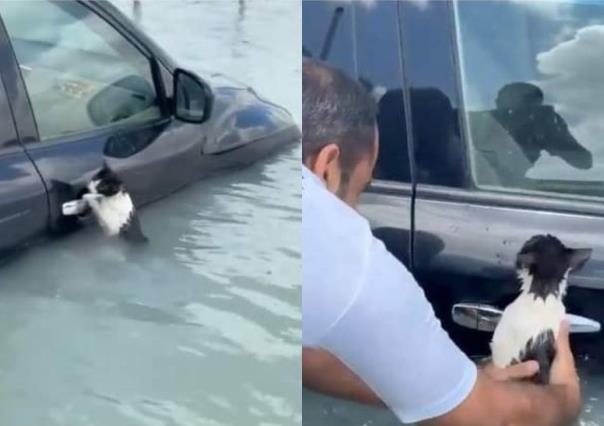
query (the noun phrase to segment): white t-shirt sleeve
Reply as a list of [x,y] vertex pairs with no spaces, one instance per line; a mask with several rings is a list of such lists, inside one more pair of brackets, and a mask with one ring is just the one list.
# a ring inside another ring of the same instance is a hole
[[374,240],[365,276],[350,305],[317,341],[317,345],[333,353],[369,385],[372,389],[404,423],[411,423],[443,415],[455,408],[469,395],[475,383],[477,372],[476,367],[450,339],[441,326],[423,292],[409,272],[388,252],[380,241]]
[[323,348],[334,354],[362,379],[389,407],[405,423],[415,422],[443,415],[456,407],[469,395],[475,383],[477,374],[476,367],[451,340],[441,326],[423,292],[407,269],[372,235],[368,222],[322,187],[311,174],[305,171],[303,199],[303,278],[302,299],[303,321],[303,346]]

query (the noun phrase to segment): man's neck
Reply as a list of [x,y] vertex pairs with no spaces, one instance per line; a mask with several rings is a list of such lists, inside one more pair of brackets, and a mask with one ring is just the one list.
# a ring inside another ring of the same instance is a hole
[[324,186],[324,184],[323,180],[318,177],[308,166],[303,163],[302,166],[303,178],[310,178],[322,183]]

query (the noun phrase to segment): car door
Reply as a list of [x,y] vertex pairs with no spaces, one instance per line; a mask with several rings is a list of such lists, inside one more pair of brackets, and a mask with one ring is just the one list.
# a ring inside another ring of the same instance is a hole
[[303,2],[303,55],[324,61],[354,77],[371,93],[378,106],[378,124],[380,136],[380,151],[373,182],[369,191],[363,195],[360,211],[370,220],[374,234],[385,242],[389,249],[401,259],[406,265],[410,266],[411,228],[411,205],[412,193],[411,176],[403,91],[403,75],[398,24],[398,2],[377,2],[370,5],[363,2],[341,2],[321,1],[317,2]]
[[[414,204],[414,272],[453,338],[467,351],[473,353],[487,353],[490,333],[471,333],[452,321],[451,308],[457,302],[486,303],[502,306],[509,302],[519,289],[514,273],[516,255],[523,243],[535,234],[554,234],[567,246],[593,248],[592,258],[582,270],[570,276],[566,304],[569,312],[601,320],[604,306],[604,238],[604,145],[600,139],[601,129],[604,62],[588,52],[600,43],[604,48],[604,5],[593,3],[556,8],[556,15],[545,13],[533,2],[435,2],[422,6],[406,1],[401,7],[401,23],[411,102],[418,103],[412,91],[434,89],[448,95],[450,104],[430,103],[412,108],[412,116],[416,185]],[[420,238],[422,234],[438,241],[438,248]],[[601,337],[584,339],[603,347]],[[573,22],[567,28],[560,22]]]
[[121,175],[138,205],[151,201],[174,191],[190,181],[199,164],[203,139],[203,125],[175,121],[169,113],[161,74],[165,72],[144,45],[132,37],[117,20],[112,21],[110,16],[97,14],[92,5],[85,2],[55,2],[43,0],[39,1],[5,2],[0,3],[0,13],[14,52],[10,59],[16,74],[22,77],[17,83],[18,96],[28,100],[27,105],[16,118],[32,137],[25,142],[27,151],[41,173],[49,192],[51,225],[61,224],[61,203],[74,197],[104,161]]
[[[5,254],[11,249],[23,245],[33,238],[43,233],[46,227],[48,215],[48,206],[46,192],[43,182],[34,165],[25,152],[20,142],[14,125],[13,114],[9,105],[5,85],[14,91],[14,77],[10,73],[10,69],[6,69],[6,61],[0,61],[0,72],[2,76],[0,83],[0,253]],[[4,41],[0,46],[0,57],[7,57],[8,44]],[[6,40],[0,33],[0,39]]]

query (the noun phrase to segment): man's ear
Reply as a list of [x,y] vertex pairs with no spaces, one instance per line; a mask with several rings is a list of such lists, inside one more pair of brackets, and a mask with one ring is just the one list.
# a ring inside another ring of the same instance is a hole
[[321,148],[319,152],[315,156],[311,166],[311,171],[325,182],[327,189],[334,194],[337,193],[341,183],[341,177],[340,158],[341,154],[339,146],[334,143],[330,143]]

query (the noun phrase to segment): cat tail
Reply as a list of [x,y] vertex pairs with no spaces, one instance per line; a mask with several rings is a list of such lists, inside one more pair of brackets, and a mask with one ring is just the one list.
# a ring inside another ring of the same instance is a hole
[[553,330],[549,329],[542,332],[534,339],[529,340],[525,349],[525,351],[521,357],[520,362],[531,360],[537,361],[539,365],[539,371],[534,378],[535,383],[545,385],[549,384],[551,366],[556,353],[555,340]]

